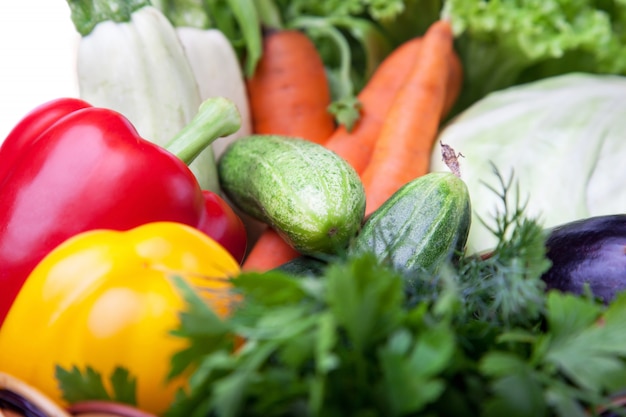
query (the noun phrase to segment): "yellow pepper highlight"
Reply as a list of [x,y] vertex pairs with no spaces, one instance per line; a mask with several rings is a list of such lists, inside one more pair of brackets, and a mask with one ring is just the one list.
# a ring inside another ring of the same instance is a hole
[[137,399],[139,408],[157,414],[164,412],[173,399],[175,391],[186,384],[185,377],[166,382],[172,355],[186,346],[185,340],[168,334],[179,324],[179,314],[186,306],[171,278],[174,274],[185,278],[221,317],[227,315],[234,298],[229,292],[231,286],[227,278],[237,276],[240,271],[238,263],[223,247],[206,235],[193,228],[173,222],[155,222],[125,232],[105,230],[90,231],[74,236],[53,250],[31,273],[15,301],[0,331],[0,371],[10,374],[36,387],[59,404],[64,405],[55,377],[55,366],[59,365],[67,370],[76,365],[83,371],[88,365],[101,373],[106,387],[108,378],[116,367],[124,367],[137,379]]

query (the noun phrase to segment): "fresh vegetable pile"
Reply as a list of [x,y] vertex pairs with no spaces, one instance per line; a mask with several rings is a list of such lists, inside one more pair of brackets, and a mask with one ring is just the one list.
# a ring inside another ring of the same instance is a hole
[[54,98],[25,115],[0,145],[0,415],[51,417],[99,415],[147,417],[218,416],[392,416],[577,417],[626,415],[626,209],[626,197],[619,175],[626,150],[624,132],[626,77],[626,4],[620,1],[318,0],[67,0],[80,40],[76,61],[80,98]]

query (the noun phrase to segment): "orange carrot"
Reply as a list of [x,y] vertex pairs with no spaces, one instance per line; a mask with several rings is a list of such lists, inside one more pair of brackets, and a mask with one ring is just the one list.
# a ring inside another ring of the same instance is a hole
[[326,147],[340,155],[359,173],[364,170],[371,155],[373,147],[382,125],[396,93],[400,88],[409,72],[421,43],[421,38],[414,38],[402,44],[383,60],[361,92],[357,96],[361,104],[361,116],[350,132],[343,126],[339,126],[325,144]]
[[[415,77],[415,67],[424,65],[421,61],[422,38],[414,38],[404,43],[391,53],[381,64],[358,97],[362,104],[362,115],[352,131],[348,132],[343,126],[337,128],[324,145],[346,159],[360,174],[364,174],[382,130],[385,125],[397,94],[408,83],[415,82],[408,77]],[[263,271],[272,269],[301,255],[291,247],[273,230],[268,228],[253,246],[242,266],[242,270],[254,270]],[[444,84],[445,97],[440,116],[444,115],[451,109],[459,94],[462,81],[462,70],[460,60],[450,46],[439,54],[445,57],[448,67],[439,68],[446,75]]]
[[395,192],[406,183],[428,172],[430,157],[444,110],[449,72],[449,58],[453,49],[453,36],[450,23],[444,20],[439,20],[431,25],[422,38],[423,42],[416,56],[413,67],[405,83],[397,94],[386,116],[369,162],[362,175],[366,196],[366,216],[375,210]]
[[[247,80],[247,86],[254,134],[278,134],[303,138],[319,144],[325,143],[335,129],[334,117],[326,110],[331,102],[331,94],[324,66],[318,51],[312,41],[302,32],[295,30],[273,30],[264,35],[263,54],[253,76]],[[269,227],[262,232],[254,243],[242,265],[243,270],[267,271],[301,255]]]
[[327,109],[331,102],[331,94],[323,62],[316,47],[307,35],[297,30],[272,30],[265,34],[263,44],[263,54],[252,77],[247,80],[247,85],[252,123],[253,133],[264,134],[277,134],[300,137],[316,143],[323,143],[328,139],[335,129],[334,117]]
[[[361,103],[361,117],[350,132],[343,126],[339,126],[325,144],[327,148],[332,150],[347,160],[354,169],[361,175],[364,171],[369,161],[388,112],[396,95],[405,83],[413,67],[422,44],[422,37],[416,37],[405,42],[395,49],[378,67],[366,85],[359,94],[358,98]],[[460,60],[453,50],[449,57],[451,71],[447,83],[448,87],[444,109],[444,114],[448,113],[458,98],[462,82],[462,72]]]
[[248,254],[242,265],[242,270],[247,271],[252,271],[263,272],[272,269],[300,256],[300,253],[293,248],[273,229],[267,228],[261,235]]

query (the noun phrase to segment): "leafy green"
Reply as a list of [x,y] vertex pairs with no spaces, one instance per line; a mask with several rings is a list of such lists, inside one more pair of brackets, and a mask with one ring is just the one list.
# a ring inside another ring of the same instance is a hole
[[626,335],[623,329],[623,318],[626,311],[626,298],[623,294],[617,298],[606,311],[602,312],[598,306],[589,305],[584,298],[569,296],[559,296],[551,293],[548,297],[547,324],[551,332],[552,339],[547,341],[548,347],[544,354],[544,361],[554,366],[581,388],[592,392],[615,391],[623,388],[626,380],[626,371],[620,365],[621,358],[626,357]]
[[176,27],[181,27],[208,28],[211,24],[210,18],[208,14],[208,10],[204,0],[151,0],[152,5],[162,11],[165,16],[167,16],[171,23]]
[[[184,279],[180,277],[175,276],[171,278],[177,286],[181,287],[181,291],[188,304],[188,309],[180,314],[181,327],[185,329],[184,335],[193,335],[188,346],[174,355],[173,360],[174,366],[171,367],[168,377],[170,379],[178,376],[190,367],[194,365],[196,360],[204,355],[208,354],[214,350],[223,346],[232,348],[233,339],[228,337],[229,330],[219,318],[206,304],[198,294],[188,286],[184,285]],[[171,333],[176,336],[180,334],[175,330]]]
[[494,218],[495,225],[489,226],[486,219],[481,219],[495,237],[497,243],[491,254],[480,262],[475,262],[469,257],[461,265],[461,275],[469,277],[468,281],[461,279],[465,294],[473,292],[478,294],[474,299],[476,303],[471,310],[485,321],[504,326],[518,324],[520,320],[528,320],[530,324],[539,317],[543,309],[545,285],[541,279],[542,274],[551,266],[546,257],[545,243],[546,233],[537,221],[527,218],[524,213],[525,204],[520,201],[519,189],[512,175],[507,180],[494,168],[494,174],[498,181],[498,186],[490,188],[499,197],[504,210]]
[[404,41],[413,37],[423,35],[429,26],[440,17],[444,2],[444,0],[403,0],[403,7],[401,12],[394,16],[389,16],[378,21],[385,34],[390,38],[394,45],[398,45]]
[[[437,139],[465,155],[460,160],[461,176],[467,185],[472,201],[473,217],[467,244],[468,252],[477,253],[488,250],[497,243],[497,237],[478,218],[491,218],[494,208],[502,207],[503,201],[488,188],[495,185],[497,178],[492,175],[493,167],[504,173],[514,171],[519,185],[519,196],[523,199],[525,216],[532,216],[546,228],[594,216],[623,212],[626,204],[626,189],[614,179],[625,174],[624,165],[620,163],[626,149],[623,132],[626,128],[626,76],[604,75],[584,73],[572,73],[547,78],[495,92],[477,102],[443,128]],[[431,157],[431,169],[435,171],[449,171],[441,159],[438,141]]]
[[[435,20],[442,18],[451,19],[455,35],[455,48],[462,61],[464,70],[464,85],[452,115],[456,114],[491,92],[514,85],[565,73],[578,72],[609,74],[626,74],[626,57],[623,46],[626,41],[626,2],[618,0],[481,0],[474,1],[460,0],[326,0],[274,0],[284,22],[289,22],[304,16],[314,16],[331,19],[344,16],[354,17],[373,23],[371,33],[381,33],[392,48],[413,37],[422,35]],[[363,72],[363,57],[359,55],[359,48],[354,48],[353,64],[356,69],[353,82],[358,91],[370,72]],[[333,56],[325,52],[323,56],[326,61]]]
[[464,64],[465,78],[462,93],[456,105],[457,109],[464,109],[489,93],[513,85],[565,73],[578,72],[613,74],[626,74],[626,56],[623,45],[626,41],[626,2],[618,0],[510,0],[488,1],[445,0],[442,16],[451,18],[456,38],[457,50]]
[[175,26],[189,26],[203,28],[215,28],[221,30],[237,52],[246,76],[251,78],[263,52],[262,41],[264,30],[275,29],[295,29],[305,31],[314,42],[327,69],[333,101],[329,109],[339,123],[351,129],[360,116],[360,101],[355,97],[376,68],[393,47],[388,36],[376,22],[377,19],[391,19],[403,10],[402,0],[384,1],[376,0],[322,1],[301,0],[297,1],[267,0],[258,0],[252,3],[246,0],[154,0],[153,5],[162,11]]
[[280,15],[285,27],[303,30],[309,35],[315,44],[327,69],[333,101],[328,110],[334,115],[338,123],[350,130],[360,117],[360,103],[356,96],[381,62],[392,51],[394,45],[389,36],[378,23],[383,20],[393,19],[401,13],[404,8],[403,0],[333,0],[329,1],[303,0],[293,1],[273,0]]
[[499,186],[491,186],[503,201],[502,210],[496,214],[491,229],[499,241],[489,257],[466,256],[459,265],[448,265],[434,275],[403,276],[367,253],[330,260],[317,274],[292,275],[280,269],[262,273],[243,273],[232,281],[241,303],[219,328],[246,341],[236,350],[228,337],[214,333],[215,323],[202,329],[202,320],[218,320],[182,281],[177,282],[189,304],[176,334],[187,339],[193,346],[204,346],[204,351],[192,357],[175,356],[172,361],[173,369],[193,371],[188,389],[180,391],[166,416],[375,416],[422,416],[457,415],[533,417],[588,416],[588,410],[610,406],[612,394],[624,388],[626,377],[626,335],[620,320],[626,313],[626,293],[607,306],[591,297],[544,291],[541,275],[550,266],[545,257],[544,232],[537,222],[526,217],[513,178],[505,178],[496,172]]
[[[262,27],[304,29],[315,43],[328,70],[335,103],[331,110],[337,117],[337,121],[349,127],[358,119],[358,103],[353,100],[377,67],[390,51],[409,39],[423,34],[434,21],[445,17],[452,22],[455,38],[455,48],[463,64],[464,78],[461,93],[448,117],[452,118],[489,93],[512,86],[565,73],[579,72],[626,75],[626,57],[623,46],[626,42],[626,2],[619,0],[327,0],[257,0],[251,4],[245,0],[152,0],[175,24],[217,28],[223,31],[239,54],[247,76],[251,76],[262,53]],[[324,22],[323,26],[337,30],[343,39],[339,41],[335,35],[329,37],[329,30],[320,31],[310,27],[303,27],[298,23],[311,19]],[[347,79],[345,67],[346,59],[350,64]],[[347,55],[342,43],[350,45]]]
[[[257,64],[262,54],[262,37],[261,28],[255,24],[260,20],[257,11],[254,7],[250,7],[249,1],[243,0],[227,0],[227,9],[226,13],[231,12],[234,16],[237,23],[236,29],[227,24],[228,19],[214,12],[213,22],[216,28],[220,29],[231,42],[237,51],[245,51],[240,53],[244,58],[244,72],[246,76],[251,77],[254,73]],[[208,4],[217,4],[210,10],[217,10],[219,1],[217,0],[210,0]]]
[[[480,364],[482,372],[494,378],[493,382],[494,396],[485,407],[490,411],[486,415],[542,416],[546,415],[569,416],[588,416],[582,404],[605,405],[610,402],[609,394],[623,389],[626,378],[624,363],[626,356],[626,335],[617,327],[622,327],[617,317],[623,317],[626,297],[621,295],[606,309],[583,297],[552,292],[548,294],[545,314],[546,328],[543,332],[527,337],[525,342],[519,339],[523,343],[530,343],[531,351],[529,355],[522,357],[505,352],[495,350],[486,354]],[[554,410],[549,413],[549,406]]]
[[112,388],[111,394],[105,388],[101,373],[88,365],[82,372],[77,366],[73,366],[68,370],[61,367],[57,366],[55,370],[55,376],[58,382],[63,395],[63,399],[69,403],[73,403],[85,400],[100,400],[113,401],[130,405],[136,405],[136,390],[137,380],[125,369],[120,367],[116,367],[109,377],[109,382]]
[[355,96],[355,88],[353,84],[352,73],[352,67],[351,48],[346,38],[337,27],[336,23],[332,23],[328,20],[324,18],[309,17],[296,19],[291,25],[306,30],[312,38],[319,40],[321,38],[326,38],[335,46],[339,59],[337,69],[328,71],[329,84],[331,88],[333,102],[328,107],[329,112],[333,114],[339,124],[345,125],[348,130],[352,129],[355,123],[360,118],[360,109],[361,105],[359,101]]
[[229,41],[238,55],[246,76],[251,77],[262,54],[262,36],[260,11],[246,0],[152,0],[152,5],[160,10],[175,27],[190,27],[202,29],[219,29]]
[[304,15],[327,16],[355,16],[367,14],[377,20],[392,19],[404,10],[404,1],[400,0],[328,0],[324,1],[314,0],[275,0],[277,5],[283,10],[285,15],[289,18]]
[[[279,271],[262,274],[243,274],[233,281],[246,300],[228,321],[234,331],[245,338],[246,342],[240,350],[229,356],[229,351],[219,350],[205,357],[203,364],[195,371],[191,392],[181,395],[168,414],[172,416],[191,415],[198,409],[213,410],[222,416],[248,415],[381,415],[400,415],[422,409],[442,392],[446,385],[437,377],[455,352],[453,330],[448,327],[431,327],[428,322],[429,314],[425,309],[420,316],[408,314],[404,306],[403,280],[400,275],[378,264],[373,256],[364,256],[350,261],[332,263],[325,272],[324,280],[308,277],[293,278]],[[403,380],[407,391],[417,387],[421,395],[404,396],[397,388],[398,377]],[[416,338],[411,329],[423,327],[423,338]],[[345,392],[362,393],[356,396],[345,396]],[[215,363],[225,367],[216,370]],[[199,335],[188,334],[193,339]]]
[[483,256],[463,256],[455,268],[447,268],[435,279],[429,274],[418,274],[410,279],[409,303],[417,303],[427,301],[440,303],[446,299],[462,298],[464,312],[478,318],[482,324],[506,328],[518,324],[534,322],[541,314],[544,307],[544,284],[540,276],[549,268],[550,263],[545,256],[545,232],[537,221],[525,217],[524,210],[525,204],[520,200],[519,189],[512,175],[506,179],[497,169],[492,167],[496,181],[494,185],[486,185],[500,202],[501,211],[494,214],[491,225],[488,219],[481,219],[494,237],[496,243],[491,253]]

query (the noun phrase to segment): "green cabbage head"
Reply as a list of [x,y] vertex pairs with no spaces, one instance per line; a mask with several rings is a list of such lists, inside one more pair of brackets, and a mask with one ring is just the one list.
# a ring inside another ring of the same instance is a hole
[[520,204],[526,202],[525,216],[537,219],[547,228],[571,221],[591,216],[626,212],[626,77],[613,75],[595,75],[583,73],[569,73],[493,92],[471,106],[448,124],[441,132],[431,160],[431,171],[449,171],[441,156],[441,143],[450,146],[459,154],[460,174],[468,186],[473,209],[473,215],[467,249],[468,253],[487,251],[495,244],[495,238],[482,221],[493,228],[495,213],[504,210],[503,200],[490,188],[501,189],[494,168],[506,179],[512,178],[518,187]]

